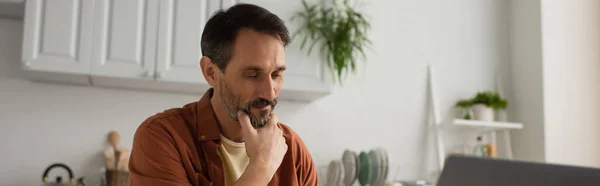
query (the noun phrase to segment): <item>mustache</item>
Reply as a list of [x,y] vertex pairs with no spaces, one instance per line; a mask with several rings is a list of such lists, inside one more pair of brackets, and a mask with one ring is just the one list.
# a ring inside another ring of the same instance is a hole
[[261,98],[255,100],[250,102],[251,103],[246,104],[242,110],[248,114],[250,114],[250,108],[253,107],[260,107],[271,106],[273,109],[278,103],[278,99],[276,98],[273,100],[269,100]]
[[261,107],[270,106],[274,107],[278,103],[277,99],[271,100],[273,101],[269,100],[260,98],[256,100],[251,102],[250,105],[254,107]]

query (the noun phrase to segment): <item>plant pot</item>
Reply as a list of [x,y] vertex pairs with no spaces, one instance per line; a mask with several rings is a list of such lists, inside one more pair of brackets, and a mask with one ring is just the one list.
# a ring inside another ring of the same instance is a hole
[[471,107],[471,108],[473,112],[473,117],[475,120],[488,121],[494,121],[494,110],[491,108],[483,104],[476,104]]

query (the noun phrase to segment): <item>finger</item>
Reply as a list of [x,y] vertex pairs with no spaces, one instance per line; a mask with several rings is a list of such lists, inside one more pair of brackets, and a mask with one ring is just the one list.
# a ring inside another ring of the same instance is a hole
[[283,137],[280,138],[280,143],[285,145],[286,143],[286,139]]
[[266,126],[273,127],[277,127],[278,119],[276,115],[272,113],[270,114],[270,118],[265,125]]
[[251,135],[256,135],[257,133],[256,129],[252,126],[248,115],[242,111],[238,111],[238,120],[241,126],[243,133],[244,136]]

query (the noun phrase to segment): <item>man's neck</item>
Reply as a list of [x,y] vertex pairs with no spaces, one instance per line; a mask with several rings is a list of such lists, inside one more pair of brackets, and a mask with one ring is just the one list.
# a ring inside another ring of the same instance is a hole
[[239,122],[233,120],[229,115],[223,104],[220,100],[220,99],[217,95],[213,95],[213,96],[210,101],[220,127],[221,133],[224,136],[228,139],[233,141],[236,142],[244,142],[242,131]]

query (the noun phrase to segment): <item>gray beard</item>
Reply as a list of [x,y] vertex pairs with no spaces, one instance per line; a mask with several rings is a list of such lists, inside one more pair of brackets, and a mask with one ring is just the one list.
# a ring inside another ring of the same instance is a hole
[[251,103],[242,104],[239,96],[235,96],[232,92],[227,84],[223,80],[219,80],[220,87],[219,88],[219,94],[221,103],[223,104],[228,114],[234,121],[239,122],[239,119],[237,113],[240,110],[246,113],[250,120],[252,126],[256,129],[262,128],[270,118],[270,111],[262,111],[258,117],[256,117],[250,112]]

